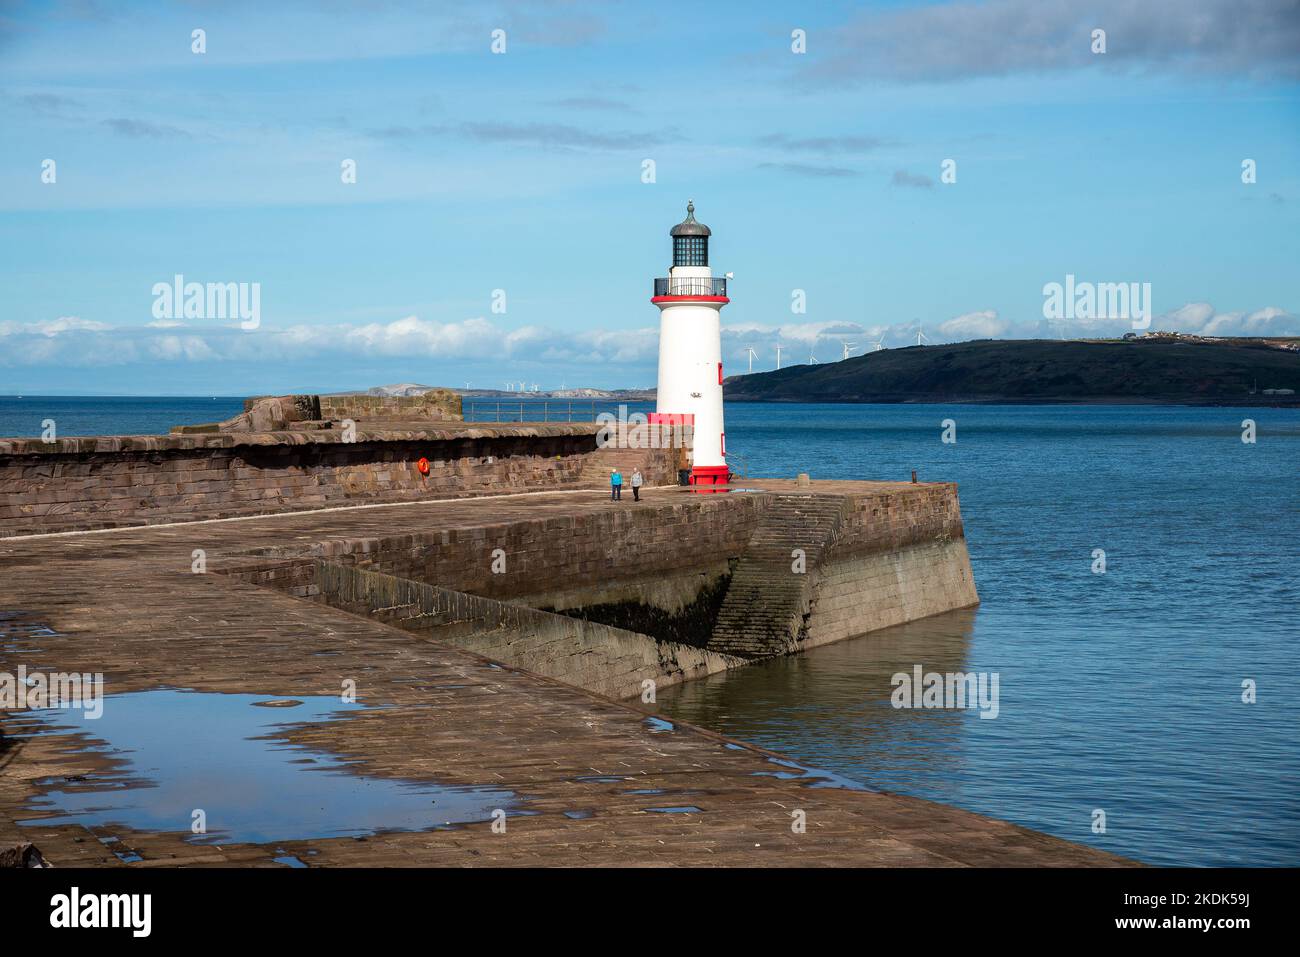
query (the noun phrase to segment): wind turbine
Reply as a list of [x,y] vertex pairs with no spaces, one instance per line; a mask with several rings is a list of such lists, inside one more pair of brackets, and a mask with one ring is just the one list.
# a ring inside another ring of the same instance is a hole
[[810,364],[818,364],[818,360],[816,358],[814,353],[815,343],[810,345],[810,352],[808,362]]
[[758,356],[753,348],[754,347],[747,347],[748,361],[749,364],[747,372],[752,373],[753,369],[753,360]]
[[882,336],[874,345],[873,351],[880,351],[886,348],[883,343],[884,343],[884,337]]
[[850,357],[851,350],[857,343],[842,340],[843,352],[843,359],[846,360]]
[[780,371],[781,365],[781,358],[782,346],[778,343],[776,346],[776,369]]
[[923,344],[923,342],[928,342],[928,337],[925,336],[922,330],[922,326],[918,323],[917,344],[918,346]]

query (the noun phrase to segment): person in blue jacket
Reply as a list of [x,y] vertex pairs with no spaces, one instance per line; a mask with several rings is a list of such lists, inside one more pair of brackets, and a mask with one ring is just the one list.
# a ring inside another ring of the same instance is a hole
[[616,469],[611,470],[610,483],[611,481],[611,500],[621,500],[621,490],[623,481],[621,472]]

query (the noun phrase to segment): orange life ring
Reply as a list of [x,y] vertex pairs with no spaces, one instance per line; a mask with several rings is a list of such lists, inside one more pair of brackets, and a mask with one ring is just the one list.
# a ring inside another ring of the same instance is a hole
[[416,464],[417,469],[422,476],[427,476],[429,472],[429,463],[427,458],[421,457]]

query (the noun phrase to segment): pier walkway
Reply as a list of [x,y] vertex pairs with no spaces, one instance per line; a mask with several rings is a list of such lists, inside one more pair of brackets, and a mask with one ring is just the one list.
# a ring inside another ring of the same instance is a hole
[[[190,843],[188,816],[163,833],[56,821],[32,827],[19,824],[50,814],[39,802],[53,781],[95,789],[115,767],[115,756],[86,748],[77,728],[32,736],[33,719],[19,710],[0,714],[0,842],[32,841],[54,866],[264,865],[292,858],[312,866],[489,865],[657,866],[661,865],[1100,866],[1128,863],[1111,855],[969,812],[909,797],[826,787],[792,775],[767,752],[694,727],[646,721],[654,707],[622,704],[343,611],[213,572],[258,550],[286,553],[324,543],[485,528],[514,519],[567,518],[628,505],[594,489],[337,509],[232,520],[0,539],[0,609],[38,627],[0,629],[0,671],[103,672],[108,695],[162,688],[277,696],[337,695],[343,682],[355,680],[360,703],[371,706],[335,720],[286,726],[283,738],[295,745],[341,757],[355,775],[512,791],[523,814],[510,814],[506,833],[495,833],[489,820],[450,828],[255,844]],[[668,488],[647,490],[645,508],[663,507],[689,492]],[[203,550],[209,573],[194,573],[195,549]],[[806,832],[791,827],[802,810]]]

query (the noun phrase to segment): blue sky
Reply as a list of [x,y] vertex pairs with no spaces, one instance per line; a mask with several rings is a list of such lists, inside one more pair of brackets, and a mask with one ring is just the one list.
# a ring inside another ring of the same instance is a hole
[[[1300,8],[1294,0],[1150,0],[1144,3],[998,0],[981,3],[251,3],[0,3],[0,393],[70,392],[236,394],[347,389],[400,381],[501,388],[506,381],[610,387],[654,385],[658,314],[648,293],[669,262],[668,230],[694,197],[698,218],[713,227],[712,267],[736,273],[723,323],[728,369],[773,367],[777,342],[785,362],[839,358],[842,340],[889,345],[968,338],[1119,334],[1127,321],[1045,322],[1043,284],[1065,280],[1151,283],[1155,327],[1228,334],[1300,334]],[[187,281],[259,284],[261,325],[251,330],[221,317],[156,317],[153,286],[180,273]],[[1092,53],[1091,31],[1106,30],[1106,53]],[[940,182],[944,159],[956,161],[956,183]],[[192,30],[206,31],[206,53],[192,53]],[[1256,183],[1242,183],[1242,160],[1256,161]],[[341,163],[356,161],[356,183],[342,183]],[[806,54],[792,52],[793,30],[806,31]],[[791,312],[793,291],[806,292],[807,312]],[[491,52],[493,30],[505,30],[505,53]],[[46,159],[55,160],[55,182],[41,181]],[[505,313],[492,311],[496,289],[505,290]],[[654,183],[643,182],[643,161],[654,160]]]

